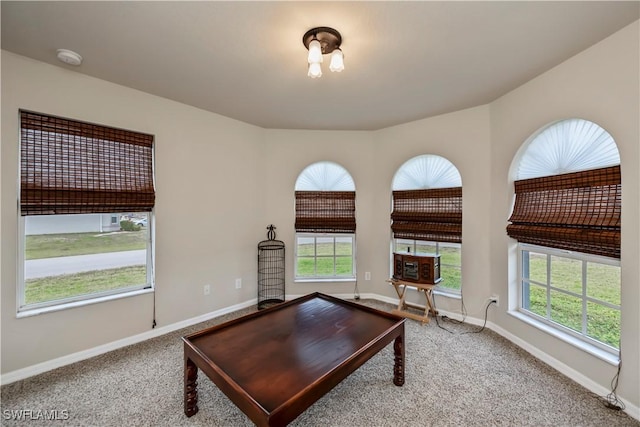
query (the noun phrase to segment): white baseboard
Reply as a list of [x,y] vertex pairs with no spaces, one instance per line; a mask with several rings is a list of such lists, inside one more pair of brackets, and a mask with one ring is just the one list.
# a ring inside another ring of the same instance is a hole
[[[565,364],[554,358],[548,354],[531,345],[525,341],[489,321],[487,327],[521,348],[529,353],[536,358],[547,364],[553,368],[590,391],[600,396],[605,396],[612,391],[604,387]],[[636,406],[622,398],[618,397],[624,404],[626,413],[637,420],[640,420],[640,407]]]
[[112,342],[92,348],[74,353],[3,374],[0,378],[0,384],[4,385],[28,378],[45,372],[93,357],[124,347],[135,344],[196,324],[257,304],[257,299],[248,301],[208,313],[169,325],[153,329],[146,332]]
[[[0,384],[8,384],[64,366],[153,338],[242,309],[258,304],[256,298],[245,302],[159,328],[89,349],[3,374],[0,378]],[[532,355],[597,395],[606,396],[610,391],[587,377],[516,336],[491,322],[486,322],[486,328],[490,329],[517,345]],[[367,293],[359,295],[361,299],[372,299],[396,305],[399,299],[376,294]],[[640,408],[621,398],[625,406],[625,412],[636,420],[640,420]],[[452,313],[439,309],[439,313],[462,322],[462,316],[457,313]],[[484,320],[466,316],[464,322],[476,325],[483,325]],[[354,294],[331,294],[335,297],[345,299],[354,299]],[[287,295],[285,299],[289,300],[304,295]]]

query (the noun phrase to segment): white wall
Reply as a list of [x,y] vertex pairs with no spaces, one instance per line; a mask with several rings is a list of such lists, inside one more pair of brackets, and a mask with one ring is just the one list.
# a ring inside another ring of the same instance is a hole
[[[15,319],[17,223],[16,201],[18,108],[26,109],[154,134],[156,138],[156,297],[158,326],[165,326],[256,298],[256,244],[266,237],[266,226],[273,222],[287,249],[287,294],[295,295],[317,290],[338,294],[352,294],[354,283],[293,284],[294,203],[293,192],[296,177],[309,164],[326,159],[346,167],[354,179],[357,192],[358,283],[360,292],[394,298],[393,288],[385,282],[389,274],[389,225],[391,182],[396,170],[407,160],[421,154],[437,154],[450,160],[461,172],[463,185],[463,294],[469,317],[483,318],[486,298],[495,293],[501,296],[501,306],[489,312],[494,324],[519,340],[572,367],[580,375],[608,389],[615,368],[526,325],[506,313],[512,267],[509,261],[509,241],[505,232],[513,194],[509,172],[514,156],[527,137],[549,122],[568,117],[581,117],[598,123],[614,136],[622,157],[623,191],[622,278],[623,305],[622,344],[625,361],[618,394],[639,408],[640,278],[640,176],[638,72],[638,22],[490,104],[373,132],[265,130],[187,106],[2,51],[2,197],[0,201],[2,328],[2,374],[150,330],[153,296],[145,295],[23,319]],[[437,296],[438,308],[459,313],[460,300]],[[212,296],[204,298],[201,287],[212,284]],[[234,290],[234,278],[243,278],[243,289]],[[372,281],[364,281],[364,271],[372,272]]]
[[[1,247],[2,253],[1,299],[2,373],[8,372],[151,330],[154,297],[149,294],[26,318],[16,319],[17,226],[18,108],[26,109],[155,135],[156,181],[156,257],[155,262],[157,323],[161,327],[255,298],[255,245],[263,235],[263,149],[261,129],[191,107],[2,51],[2,176]],[[203,285],[212,284],[211,296],[203,297]],[[243,278],[243,288],[235,291],[234,278]]]
[[[515,262],[509,263],[509,246],[512,254],[514,245],[505,234],[506,220],[510,214],[513,197],[513,178],[509,178],[509,170],[516,154],[526,140],[539,129],[556,120],[575,117],[592,121],[600,125],[612,135],[620,151],[622,180],[622,229],[621,238],[622,312],[621,341],[623,364],[618,393],[636,406],[640,406],[640,288],[638,281],[640,274],[640,230],[639,119],[640,115],[639,60],[639,27],[637,22],[497,100],[491,104],[491,159],[491,196],[490,239],[491,291],[500,295],[502,302],[510,295],[511,305],[515,307]],[[507,314],[503,303],[492,321],[510,333],[572,368],[591,380],[608,389],[615,372],[615,367],[544,333]]]

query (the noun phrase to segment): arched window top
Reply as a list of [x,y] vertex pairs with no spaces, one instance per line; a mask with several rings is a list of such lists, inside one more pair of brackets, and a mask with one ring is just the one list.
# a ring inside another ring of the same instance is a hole
[[536,135],[527,146],[519,163],[516,180],[555,175],[616,165],[620,164],[620,156],[614,140],[608,132],[595,123],[581,119],[574,118],[557,122],[547,127]]
[[434,155],[422,155],[413,158],[404,163],[398,170],[393,178],[392,187],[393,191],[402,190],[427,189],[439,188],[462,187],[461,177],[457,168],[448,160],[440,156]]
[[296,181],[295,188],[296,191],[355,191],[355,185],[351,176],[345,168],[333,162],[324,161],[312,164],[308,166],[301,172]]

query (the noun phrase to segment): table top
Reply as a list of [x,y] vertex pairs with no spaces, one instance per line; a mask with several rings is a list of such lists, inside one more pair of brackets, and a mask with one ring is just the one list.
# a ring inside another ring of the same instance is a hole
[[[314,293],[184,337],[185,355],[189,347],[201,360],[198,365],[239,407],[256,404],[268,415],[295,404],[300,397],[305,401],[303,410],[324,394],[404,330],[404,319],[392,314],[318,293]],[[340,378],[331,377],[335,372],[340,372]]]

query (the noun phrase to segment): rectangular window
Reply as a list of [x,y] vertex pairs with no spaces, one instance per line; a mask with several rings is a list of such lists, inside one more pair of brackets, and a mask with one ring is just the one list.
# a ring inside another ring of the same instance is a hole
[[296,233],[295,260],[295,278],[301,280],[328,280],[355,279],[355,234],[348,234]]
[[117,229],[109,231],[102,230],[103,221],[102,214],[53,215],[24,217],[25,240],[24,245],[24,276],[23,287],[19,295],[19,311],[35,309],[138,290],[151,287],[152,279],[150,264],[151,244],[149,228],[134,224],[135,220],[148,222],[148,213],[142,212],[121,221]]
[[155,197],[153,173],[153,136],[145,134],[31,112],[20,111],[20,220],[21,235],[19,253],[23,259],[18,284],[18,311],[40,310],[130,292],[153,286],[151,234],[148,227],[151,223]]
[[615,354],[619,349],[621,313],[620,296],[621,284],[619,259],[610,258],[548,248],[525,244],[519,244],[520,264],[520,311],[593,345]]
[[440,270],[442,281],[438,284],[438,289],[449,292],[457,293],[461,293],[461,243],[453,243],[426,241],[407,239],[394,239],[394,252],[399,253],[409,253],[417,255],[425,254],[433,254],[440,255]]

